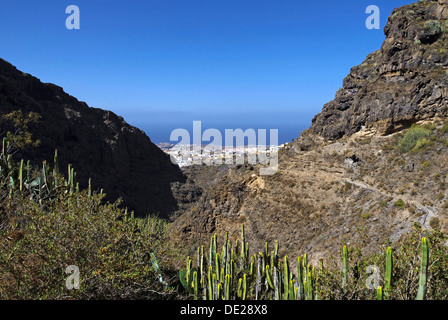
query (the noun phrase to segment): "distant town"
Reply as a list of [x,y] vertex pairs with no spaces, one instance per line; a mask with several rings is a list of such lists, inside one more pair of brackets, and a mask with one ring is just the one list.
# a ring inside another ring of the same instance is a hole
[[156,145],[166,153],[170,155],[173,162],[177,163],[179,167],[183,167],[201,164],[209,165],[232,164],[238,164],[247,162],[252,164],[259,163],[263,163],[263,159],[267,159],[275,154],[286,145],[285,144],[272,146],[250,146],[222,147],[207,145],[175,145],[168,143],[160,143]]

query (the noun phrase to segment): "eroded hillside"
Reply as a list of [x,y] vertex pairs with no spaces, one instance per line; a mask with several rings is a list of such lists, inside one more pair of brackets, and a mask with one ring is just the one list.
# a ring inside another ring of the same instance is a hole
[[[398,240],[416,221],[428,228],[440,227],[444,230],[448,229],[446,187],[448,138],[446,121],[448,114],[448,0],[421,1],[394,10],[385,29],[386,38],[381,49],[369,55],[362,65],[353,68],[333,101],[324,106],[322,112],[314,118],[312,126],[280,153],[279,172],[273,176],[259,176],[257,168],[245,165],[233,168],[204,191],[198,201],[171,225],[173,237],[187,244],[208,243],[210,236],[216,232],[222,235],[226,232],[237,239],[241,223],[245,224],[248,239],[261,249],[266,241],[279,240],[283,252],[293,256],[308,253],[313,261],[338,252],[343,244],[352,244],[365,236],[367,250],[376,250],[385,239]],[[415,139],[413,129],[422,135]],[[419,126],[409,129],[413,123]]]

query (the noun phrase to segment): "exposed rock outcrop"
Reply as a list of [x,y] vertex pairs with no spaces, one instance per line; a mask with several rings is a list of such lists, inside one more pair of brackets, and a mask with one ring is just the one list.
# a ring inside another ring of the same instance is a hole
[[315,116],[309,131],[329,139],[337,139],[345,135],[349,136],[365,127],[374,129],[380,134],[388,134],[422,119],[448,116],[448,0],[433,0],[431,1],[421,1],[395,9],[389,18],[384,30],[386,37],[381,49],[369,55],[361,65],[352,68],[350,74],[343,80],[343,86],[336,94],[335,99],[324,106],[322,112]]
[[144,132],[126,123],[123,118],[110,111],[90,107],[86,104],[67,94],[59,87],[53,84],[43,83],[33,76],[19,71],[9,63],[0,58],[0,114],[16,110],[21,110],[26,113],[32,111],[39,113],[42,117],[38,123],[30,128],[34,138],[42,140],[39,148],[27,150],[18,156],[31,160],[35,164],[39,164],[44,160],[53,160],[54,150],[58,148],[62,169],[70,162],[76,170],[81,186],[86,186],[89,177],[91,177],[95,188],[103,188],[112,201],[122,196],[125,205],[136,211],[136,215],[157,214],[166,218],[178,207],[171,190],[171,182],[184,182],[185,178],[178,166],[172,164],[169,157],[150,141]]

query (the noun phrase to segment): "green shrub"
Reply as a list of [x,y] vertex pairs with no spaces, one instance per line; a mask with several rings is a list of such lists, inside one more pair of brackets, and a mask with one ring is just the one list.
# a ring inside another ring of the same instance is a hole
[[429,29],[435,33],[438,34],[442,32],[442,27],[438,20],[429,20],[424,23],[424,27],[427,29]]
[[401,209],[405,207],[405,203],[401,198],[397,200],[394,204],[396,207]]
[[419,150],[429,144],[426,138],[430,135],[431,131],[429,129],[413,124],[410,129],[408,129],[404,135],[398,143],[398,149],[402,152],[408,152],[412,150]]
[[[16,165],[8,151],[8,142],[5,138],[0,154],[0,226],[0,299],[160,299],[168,296],[174,291],[168,285],[164,271],[166,265],[165,261],[172,256],[169,242],[163,241],[167,224],[163,220],[153,217],[138,219],[119,207],[120,201],[113,203],[104,203],[105,193],[96,194],[89,186],[88,190],[82,191],[74,180],[75,174],[72,168],[70,178],[65,180],[55,167],[53,171],[45,161],[41,170],[23,172],[23,161]],[[66,272],[68,266],[79,267],[80,285],[79,289],[69,290],[66,285],[66,281],[69,276]]]

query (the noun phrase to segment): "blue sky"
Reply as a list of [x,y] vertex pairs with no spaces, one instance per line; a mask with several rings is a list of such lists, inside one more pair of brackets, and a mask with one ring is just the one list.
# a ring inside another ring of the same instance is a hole
[[[168,141],[171,130],[178,128],[191,129],[193,120],[202,120],[202,128],[250,128],[279,129],[280,142],[289,141],[310,125],[312,117],[321,110],[323,105],[331,100],[352,66],[362,63],[367,54],[380,48],[384,38],[383,29],[393,8],[414,2],[401,0],[324,0],[318,1],[282,0],[129,0],[125,1],[83,0],[0,0],[0,57],[10,62],[21,70],[37,77],[44,82],[51,82],[63,87],[65,91],[92,106],[110,110],[122,116],[131,124],[144,129],[154,142]],[[368,30],[364,24],[368,16],[365,12],[367,5],[377,5],[381,11],[380,30]],[[73,4],[80,8],[80,30],[69,30],[65,27],[66,7]]]

